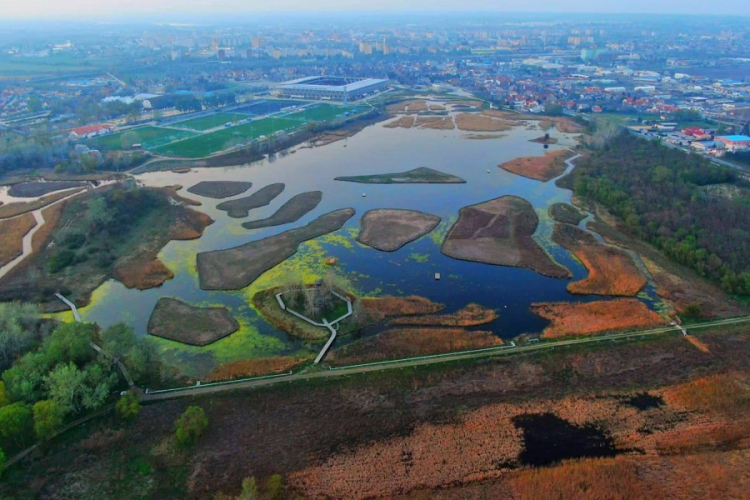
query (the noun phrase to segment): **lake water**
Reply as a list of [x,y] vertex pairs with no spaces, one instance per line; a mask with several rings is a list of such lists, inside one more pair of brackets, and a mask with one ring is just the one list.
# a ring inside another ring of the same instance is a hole
[[[376,123],[349,139],[318,148],[297,148],[295,153],[242,167],[197,169],[187,173],[157,172],[138,175],[139,180],[149,186],[183,185],[187,188],[202,180],[253,181],[253,188],[239,198],[276,181],[286,183],[286,189],[270,206],[252,211],[248,219],[233,219],[214,207],[222,201],[195,196],[184,191],[180,194],[201,201],[203,210],[215,220],[200,240],[169,243],[159,256],[175,273],[175,277],[156,290],[129,290],[114,280],[105,283],[94,293],[91,305],[81,310],[83,318],[106,326],[123,320],[145,335],[149,317],[160,296],[173,296],[195,305],[226,305],[243,325],[239,332],[202,349],[156,339],[168,360],[190,375],[201,376],[219,363],[251,357],[316,351],[318,344],[309,346],[268,325],[248,304],[254,292],[277,283],[280,276],[293,272],[308,277],[326,273],[325,257],[339,257],[335,271],[349,280],[358,293],[368,295],[419,295],[445,304],[448,313],[473,302],[498,310],[501,319],[481,329],[490,329],[503,339],[529,332],[540,332],[548,323],[529,311],[532,302],[602,300],[599,296],[573,296],[565,290],[570,280],[549,278],[528,270],[459,261],[440,254],[442,239],[462,207],[506,195],[515,195],[531,201],[541,221],[535,237],[557,262],[571,269],[575,280],[586,277],[586,270],[570,253],[550,241],[553,222],[547,215],[547,207],[554,202],[570,202],[570,191],[556,187],[553,180],[545,183],[520,177],[498,168],[497,164],[522,156],[543,155],[543,146],[529,141],[545,132],[522,124],[499,139],[469,140],[466,132],[416,129],[390,129]],[[304,225],[326,212],[347,207],[355,208],[357,213],[339,232],[302,244],[297,255],[270,271],[245,290],[230,292],[200,291],[194,257],[199,252],[233,247]],[[434,232],[392,253],[380,252],[355,242],[361,216],[368,210],[379,208],[415,209],[440,216],[444,220]],[[418,167],[428,167],[466,179],[467,184],[421,185],[370,185],[333,181],[336,176],[401,172]],[[312,190],[323,191],[323,200],[315,210],[294,224],[253,231],[242,229],[241,222],[268,217],[293,195]],[[552,130],[550,134],[561,142],[549,149],[559,149],[573,144],[573,138]],[[640,297],[652,307],[656,300],[652,284]],[[335,345],[341,345],[351,339],[340,338]],[[443,276],[439,282],[433,278],[437,271]]]

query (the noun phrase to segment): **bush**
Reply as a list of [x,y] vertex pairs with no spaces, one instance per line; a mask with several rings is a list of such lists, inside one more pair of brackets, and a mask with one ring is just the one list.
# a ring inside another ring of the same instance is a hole
[[70,250],[65,249],[54,254],[50,259],[48,263],[48,268],[50,273],[54,274],[71,265],[74,261],[76,256],[75,253]]
[[33,407],[34,429],[36,437],[41,440],[46,440],[52,437],[58,429],[62,426],[64,413],[58,404],[52,400],[45,400],[35,403]]
[[0,449],[0,477],[1,477],[4,471],[4,467],[6,462],[6,457],[2,449]]
[[176,423],[176,440],[178,445],[187,446],[194,444],[201,436],[208,426],[208,420],[202,408],[195,406],[189,406]]
[[140,409],[140,403],[137,397],[134,393],[128,391],[128,392],[119,399],[115,407],[117,414],[122,420],[134,420],[139,415]]
[[86,241],[86,237],[81,233],[71,233],[64,237],[61,243],[69,249],[74,250],[81,248]]

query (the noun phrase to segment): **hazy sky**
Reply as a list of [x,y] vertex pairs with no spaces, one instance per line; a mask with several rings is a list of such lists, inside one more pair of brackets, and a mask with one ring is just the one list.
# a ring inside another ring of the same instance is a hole
[[359,0],[118,0],[0,0],[0,20],[23,18],[70,19],[105,18],[113,20],[122,15],[130,17],[136,14],[157,14],[161,19],[172,13],[187,15],[206,13],[214,15],[259,12],[320,11],[403,11],[407,10],[440,11],[569,12],[630,13],[731,14],[748,15],[748,0],[725,0],[718,2],[708,2],[704,0],[629,0],[625,2],[617,0],[535,0],[531,1],[505,0],[379,0],[372,2]]

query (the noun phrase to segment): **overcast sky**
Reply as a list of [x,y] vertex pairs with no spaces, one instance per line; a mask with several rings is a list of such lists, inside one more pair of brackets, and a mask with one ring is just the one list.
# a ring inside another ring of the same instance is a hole
[[161,19],[172,12],[187,15],[206,13],[214,15],[260,12],[331,11],[403,11],[407,10],[438,11],[457,11],[542,12],[651,13],[748,15],[748,0],[725,0],[718,2],[702,0],[629,0],[625,2],[617,0],[536,0],[530,1],[508,0],[379,0],[372,2],[361,0],[132,0],[0,0],[0,20],[23,18],[70,19],[104,18],[113,19],[123,15],[130,17],[136,14],[158,14]]

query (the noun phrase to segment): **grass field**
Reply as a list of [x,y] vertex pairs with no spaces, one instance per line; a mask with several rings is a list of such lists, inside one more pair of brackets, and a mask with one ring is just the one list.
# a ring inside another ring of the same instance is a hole
[[[188,131],[181,131],[149,126],[130,129],[138,135],[138,142],[146,149],[151,149],[179,140],[194,137],[196,133]],[[105,151],[117,150],[122,149],[121,140],[124,132],[117,133],[93,138],[86,142],[90,147]]]
[[235,112],[244,113],[259,116],[275,113],[286,107],[305,104],[304,102],[288,100],[257,100],[253,101],[250,101],[244,106],[235,110]]
[[248,115],[222,112],[201,117],[173,123],[169,125],[175,127],[204,131],[222,126],[228,122],[235,122],[249,118]]
[[339,116],[344,115],[347,111],[351,114],[357,114],[359,110],[353,107],[336,106],[328,104],[322,104],[285,116],[285,118],[299,120],[304,122],[319,121],[330,121]]
[[257,121],[235,127],[220,130],[210,133],[190,138],[164,146],[156,148],[155,152],[161,154],[193,158],[200,158],[226,149],[230,142],[236,140],[248,141],[264,135],[269,135],[281,130],[289,131],[297,128],[301,125],[299,121],[282,118],[266,118]]

